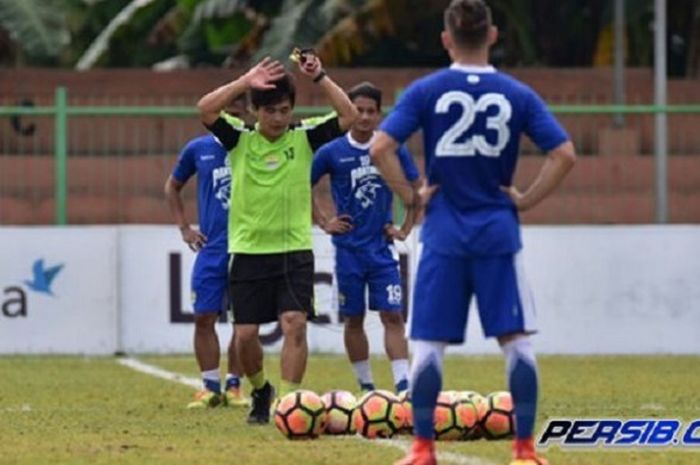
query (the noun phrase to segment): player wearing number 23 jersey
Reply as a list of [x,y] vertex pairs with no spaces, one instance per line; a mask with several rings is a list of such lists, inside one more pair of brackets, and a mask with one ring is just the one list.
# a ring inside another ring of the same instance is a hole
[[[442,361],[447,344],[463,342],[471,299],[475,297],[484,334],[498,339],[506,360],[507,384],[513,399],[515,418],[515,435],[512,465],[546,465],[547,461],[536,454],[533,436],[538,396],[538,377],[536,359],[529,335],[535,331],[534,304],[523,273],[518,213],[534,206],[550,194],[563,179],[575,162],[575,152],[566,133],[533,89],[488,65],[489,48],[497,41],[498,29],[492,24],[490,10],[483,0],[452,0],[445,12],[445,28],[440,39],[453,61],[451,66],[420,79],[408,87],[393,111],[384,121],[370,151],[381,173],[413,210],[417,208],[417,198],[427,207],[422,233],[423,249],[416,278],[411,329],[414,350],[410,380],[416,438],[409,454],[394,465],[436,465],[433,438],[433,415],[442,383]],[[408,194],[400,182],[391,182],[400,176],[391,152],[419,128],[423,130],[428,186],[416,195]],[[533,182],[522,194],[512,185],[523,133],[549,156]]]
[[[440,186],[428,206],[422,232],[424,251],[417,279],[412,337],[443,340],[457,343],[463,341],[469,300],[476,293],[483,328],[486,336],[497,336],[523,330],[534,331],[534,307],[529,293],[517,276],[522,275],[520,254],[521,244],[518,215],[514,203],[500,186],[511,186],[519,151],[521,133],[527,134],[540,149],[547,152],[567,141],[568,137],[537,94],[524,84],[490,66],[466,66],[454,64],[449,68],[439,71],[415,82],[405,92],[393,111],[381,125],[380,129],[401,143],[419,128],[423,129],[428,184]],[[472,284],[457,296],[440,290],[459,289],[468,275]],[[452,264],[468,258],[472,266],[455,269]],[[434,270],[430,265],[438,262],[446,264]],[[439,306],[440,296],[445,296],[446,303]],[[432,308],[428,313],[422,311],[425,306]]]

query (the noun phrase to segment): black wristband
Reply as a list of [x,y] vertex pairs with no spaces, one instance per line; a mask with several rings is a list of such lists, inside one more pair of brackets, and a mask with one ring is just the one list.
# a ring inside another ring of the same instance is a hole
[[326,72],[323,70],[321,70],[319,74],[312,80],[315,84],[316,83],[320,82],[323,78],[327,76]]

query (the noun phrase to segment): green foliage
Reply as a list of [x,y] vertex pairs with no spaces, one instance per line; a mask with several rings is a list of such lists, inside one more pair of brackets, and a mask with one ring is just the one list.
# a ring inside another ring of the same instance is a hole
[[56,63],[63,48],[69,43],[70,37],[68,33],[62,8],[63,2],[55,0],[50,1],[34,0],[0,0],[0,26],[8,32],[13,41],[17,43],[26,56],[29,63],[44,64]]
[[148,44],[147,38],[158,20],[169,11],[172,5],[170,0],[156,0],[148,5],[136,11],[131,19],[117,30],[111,38],[106,52],[99,61],[99,66],[112,67],[147,67],[156,62],[175,54],[176,50],[174,45],[155,47]]
[[[416,0],[155,0],[139,10],[107,40],[101,43],[98,66],[115,67],[149,66],[176,55],[185,55],[191,66],[231,64],[246,65],[267,55],[285,60],[293,46],[314,46],[324,49],[331,64],[357,66],[442,66],[448,61],[439,39],[442,23],[442,10],[448,1]],[[578,1],[574,0],[489,0],[501,38],[492,51],[493,59],[498,66],[591,66],[597,46],[609,31],[613,1],[606,0]],[[14,45],[0,50],[20,50],[0,58],[0,62],[47,66],[73,66],[119,13],[132,4],[132,0],[87,1],[83,0],[0,0],[0,29],[6,31]],[[693,12],[700,9],[698,0],[674,0],[668,7],[669,47],[669,68],[672,75],[685,76],[700,48]],[[626,0],[627,64],[631,66],[653,66],[653,0]]]
[[188,12],[189,21],[183,30],[177,44],[178,50],[188,56],[192,65],[206,62],[219,65],[230,54],[235,44],[241,40],[250,32],[252,25],[249,19],[245,16],[244,10],[250,7],[249,2],[242,0],[206,0],[199,3]]
[[325,0],[285,0],[281,8],[281,13],[273,19],[258,51],[251,60],[255,63],[266,56],[285,61],[294,46],[308,47],[313,45],[318,40],[329,25],[329,10],[323,8]]

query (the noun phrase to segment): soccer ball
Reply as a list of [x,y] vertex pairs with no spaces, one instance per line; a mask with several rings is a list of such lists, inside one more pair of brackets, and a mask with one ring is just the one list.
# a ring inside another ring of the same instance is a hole
[[[460,405],[456,391],[444,391],[439,394],[434,414],[434,434],[436,439],[441,440],[455,440],[459,439],[464,435],[465,429],[462,416],[457,411],[457,406]],[[467,409],[461,408],[462,412]]]
[[274,418],[277,429],[289,439],[312,439],[318,437],[323,431],[325,427],[326,415],[324,404],[320,397],[314,392],[307,390],[298,390],[285,395],[276,402],[274,414]]
[[483,420],[488,410],[488,403],[487,399],[477,392],[473,391],[461,391],[459,394],[460,397],[468,399],[471,401],[475,408],[477,413],[477,423],[471,430],[467,430],[465,433],[464,439],[474,440],[484,437],[482,425]]
[[408,390],[404,390],[398,394],[399,401],[404,411],[404,423],[398,432],[401,434],[412,434],[413,430],[413,424],[412,405],[410,396],[410,392]]
[[359,399],[353,415],[353,422],[358,433],[365,437],[370,439],[379,438],[389,438],[398,433],[401,428],[405,425],[405,411],[397,396],[388,391],[382,390],[376,390],[368,392]]
[[353,412],[357,401],[353,394],[347,391],[339,390],[333,390],[326,393],[321,397],[324,404],[326,413],[326,424],[325,433],[334,435],[347,434],[355,434],[355,428],[352,420]]
[[453,401],[455,414],[458,421],[458,424],[461,423],[462,429],[462,434],[459,439],[466,439],[475,429],[479,427],[479,414],[477,408],[473,402],[472,397],[461,392],[455,392]]
[[510,393],[505,391],[499,391],[490,394],[487,398],[488,409],[481,423],[483,431],[487,439],[503,439],[511,437],[514,432],[514,415],[512,398]]

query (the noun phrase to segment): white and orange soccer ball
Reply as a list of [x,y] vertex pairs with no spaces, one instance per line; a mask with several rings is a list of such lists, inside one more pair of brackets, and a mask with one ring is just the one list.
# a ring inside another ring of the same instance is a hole
[[326,417],[326,411],[325,406],[321,398],[314,392],[307,390],[298,390],[285,395],[275,403],[274,412],[274,421],[277,429],[289,439],[313,439],[318,437],[325,429]]
[[473,391],[460,391],[459,395],[464,398],[469,399],[475,407],[477,414],[477,421],[475,426],[470,430],[465,433],[464,439],[471,440],[479,439],[485,436],[482,427],[482,423],[488,410],[488,402],[486,398],[477,392]]
[[355,426],[353,422],[353,413],[357,401],[354,395],[348,391],[338,390],[333,390],[324,394],[322,397],[326,413],[326,422],[325,433],[334,435],[351,434],[355,434]]
[[504,439],[512,437],[514,433],[514,413],[512,397],[510,393],[506,391],[497,391],[488,395],[487,400],[487,410],[481,422],[481,427],[487,439]]
[[444,391],[439,394],[434,415],[434,430],[435,438],[439,440],[456,440],[463,439],[469,432],[473,430],[477,423],[478,416],[476,408],[469,398],[456,391]]
[[399,401],[404,411],[404,423],[398,432],[401,434],[413,434],[413,419],[412,404],[409,390],[404,390],[399,393],[398,396]]
[[370,439],[381,438],[390,438],[397,434],[405,424],[406,420],[406,416],[404,408],[396,395],[388,391],[382,390],[375,390],[366,393],[358,401],[353,416],[353,421],[357,432],[363,436]]

